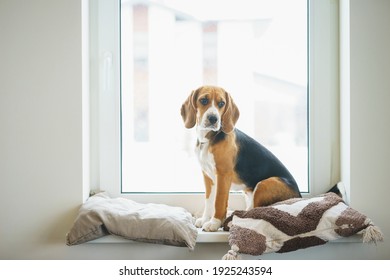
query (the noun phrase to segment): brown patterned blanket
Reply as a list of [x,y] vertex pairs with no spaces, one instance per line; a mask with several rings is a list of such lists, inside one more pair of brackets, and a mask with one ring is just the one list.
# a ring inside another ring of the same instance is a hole
[[224,230],[230,231],[229,242],[231,249],[224,257],[224,259],[235,259],[240,258],[239,254],[261,255],[265,253],[274,252],[282,253],[324,244],[328,241],[350,236],[360,232],[363,234],[363,242],[375,242],[384,240],[382,234],[378,227],[373,224],[371,220],[364,215],[346,205],[340,197],[333,193],[327,193],[327,194],[311,198],[306,198],[292,199],[281,202],[265,207],[260,207],[247,211],[236,211],[224,222]]

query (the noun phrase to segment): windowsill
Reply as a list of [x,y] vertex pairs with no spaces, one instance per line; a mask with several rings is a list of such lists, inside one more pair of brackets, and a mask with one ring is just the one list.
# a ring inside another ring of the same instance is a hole
[[[216,232],[205,232],[200,229],[198,229],[197,243],[228,243],[229,232],[224,231],[221,229]],[[132,243],[136,241],[129,240],[118,236],[113,235],[109,235],[104,237],[87,242],[97,244],[102,243]],[[356,234],[349,237],[342,238],[335,240],[329,242],[331,243],[362,243],[362,234]]]

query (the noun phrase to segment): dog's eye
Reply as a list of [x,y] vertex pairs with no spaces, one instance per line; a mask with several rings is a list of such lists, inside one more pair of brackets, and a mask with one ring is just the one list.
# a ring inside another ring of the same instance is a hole
[[225,105],[225,102],[224,101],[221,101],[218,103],[218,107],[221,108]]
[[202,105],[207,105],[209,101],[207,98],[202,98],[199,100]]

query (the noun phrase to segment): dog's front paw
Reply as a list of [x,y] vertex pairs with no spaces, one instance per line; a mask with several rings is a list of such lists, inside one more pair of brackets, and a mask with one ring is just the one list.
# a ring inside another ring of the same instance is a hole
[[203,224],[203,230],[207,232],[214,232],[218,230],[221,226],[222,224],[221,220],[214,218],[211,219],[211,220]]
[[202,228],[202,226],[211,218],[205,217],[200,217],[202,218],[198,218],[195,223],[195,226],[198,228]]

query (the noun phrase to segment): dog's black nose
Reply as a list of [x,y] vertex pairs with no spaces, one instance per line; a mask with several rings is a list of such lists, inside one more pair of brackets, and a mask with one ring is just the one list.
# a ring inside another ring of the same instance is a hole
[[215,124],[218,120],[218,118],[214,115],[210,115],[208,116],[208,120],[211,124]]

